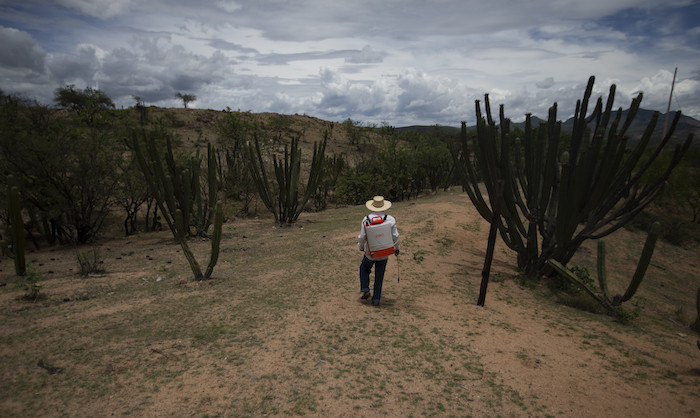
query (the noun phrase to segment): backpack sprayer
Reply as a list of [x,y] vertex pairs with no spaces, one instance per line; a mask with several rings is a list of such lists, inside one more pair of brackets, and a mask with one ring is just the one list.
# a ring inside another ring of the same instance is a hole
[[[393,240],[390,224],[385,222],[387,214],[383,217],[379,216],[367,216],[363,224],[365,231],[366,241],[369,253],[372,258],[386,257],[395,253],[395,243]],[[398,256],[397,258],[397,281],[400,281],[400,276],[398,268]]]

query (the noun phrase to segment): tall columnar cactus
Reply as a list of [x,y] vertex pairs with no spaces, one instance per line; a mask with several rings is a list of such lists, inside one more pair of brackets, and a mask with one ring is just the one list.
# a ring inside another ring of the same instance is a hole
[[[656,111],[639,142],[628,150],[627,131],[639,109],[643,94],[633,100],[627,117],[622,121],[622,108],[613,113],[615,85],[611,86],[606,106],[600,97],[590,115],[586,116],[594,82],[591,76],[582,100],[577,102],[570,144],[565,145],[561,131],[561,121],[557,121],[557,103],[550,108],[547,122],[533,128],[530,113],[526,118],[523,138],[512,138],[509,119],[505,118],[503,105],[500,106],[500,125],[493,120],[487,94],[485,98],[485,118],[482,114],[480,103],[476,100],[477,132],[473,151],[468,144],[466,124],[462,125],[461,149],[454,155],[465,189],[482,217],[491,223],[492,211],[482,194],[483,187],[493,202],[496,180],[504,180],[503,206],[499,231],[506,245],[517,252],[519,268],[527,274],[537,275],[550,272],[546,261],[552,259],[566,265],[584,240],[602,238],[620,228],[644,208],[663,187],[671,172],[690,146],[692,135],[682,145],[677,147],[670,163],[658,178],[642,183],[642,177],[669,142],[681,115],[678,111],[668,132],[655,147],[649,147],[659,115]],[[643,159],[646,151],[650,156]]]
[[643,249],[634,274],[624,294],[611,297],[608,290],[606,266],[605,255],[606,257],[605,242],[603,239],[598,240],[597,265],[597,271],[599,287],[598,291],[591,288],[576,277],[573,273],[560,263],[552,259],[548,260],[548,264],[554,268],[559,275],[575,283],[595,299],[610,312],[615,312],[616,308],[633,297],[642,281],[652,257],[660,231],[660,226],[659,222],[655,222],[650,229]]
[[[208,147],[208,173],[209,189],[207,204],[203,205],[199,175],[200,160],[196,157],[189,160],[189,168],[180,168],[175,161],[169,136],[166,136],[166,149],[163,153],[164,157],[160,158],[161,153],[156,138],[163,132],[157,131],[147,132],[143,130],[140,137],[134,132],[131,144],[150,189],[156,198],[157,205],[173,235],[180,244],[184,254],[192,270],[196,280],[208,279],[211,275],[218,259],[223,219],[221,202],[214,203],[217,194],[216,177],[216,160],[213,152]],[[194,224],[198,235],[204,235],[211,225],[212,213],[215,218],[213,228],[212,249],[209,266],[204,274],[188,244],[188,239],[191,235],[190,228]],[[142,139],[146,145],[147,154],[142,147]]]
[[9,244],[4,241],[0,242],[3,252],[14,260],[15,273],[19,276],[24,276],[26,273],[25,250],[25,235],[24,224],[21,213],[22,209],[19,190],[15,184],[13,176],[9,175],[7,180],[8,186],[8,218],[9,224],[7,230],[12,243],[12,248],[10,249]]
[[248,165],[262,201],[273,214],[276,222],[290,224],[296,221],[312,194],[317,188],[322,177],[324,162],[324,153],[329,134],[326,130],[322,144],[314,144],[313,153],[308,179],[302,198],[299,199],[301,164],[301,151],[298,145],[298,138],[293,138],[290,147],[285,146],[284,160],[275,157],[273,161],[276,187],[269,182],[258,139],[256,134],[253,144],[249,144],[247,150]]

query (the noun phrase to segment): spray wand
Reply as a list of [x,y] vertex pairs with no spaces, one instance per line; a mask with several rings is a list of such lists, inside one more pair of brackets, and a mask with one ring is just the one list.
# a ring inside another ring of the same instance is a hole
[[397,263],[397,282],[401,283],[400,282],[400,270],[399,265],[398,250],[395,254],[396,259]]

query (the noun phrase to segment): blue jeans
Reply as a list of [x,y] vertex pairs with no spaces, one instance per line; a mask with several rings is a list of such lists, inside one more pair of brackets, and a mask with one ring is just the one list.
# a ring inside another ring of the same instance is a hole
[[376,303],[380,303],[382,285],[383,283],[383,278],[388,260],[379,260],[377,261],[371,260],[366,256],[364,256],[360,268],[360,272],[361,292],[369,292],[369,277],[373,266],[375,266],[375,271],[374,290],[372,294],[372,301]]

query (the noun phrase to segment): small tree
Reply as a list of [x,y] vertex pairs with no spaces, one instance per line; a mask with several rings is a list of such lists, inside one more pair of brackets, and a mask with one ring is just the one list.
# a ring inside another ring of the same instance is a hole
[[139,96],[136,95],[132,96],[136,103],[134,107],[139,115],[139,122],[141,126],[144,126],[148,120],[148,109],[145,105],[144,100]]
[[87,86],[84,90],[76,89],[74,85],[68,85],[55,89],[54,102],[59,106],[72,109],[79,115],[84,118],[88,125],[93,125],[95,115],[103,110],[116,107],[113,102],[106,94],[99,90]]
[[342,124],[345,129],[348,136],[350,140],[351,145],[359,145],[367,139],[367,135],[361,121],[354,121],[350,118],[347,118]]
[[[141,206],[153,197],[148,188],[138,162],[134,155],[119,160],[115,168],[118,172],[120,181],[116,183],[113,193],[114,202],[125,210],[124,229],[126,236],[131,235],[137,231],[137,215]],[[145,220],[147,225],[148,219]]]
[[117,124],[97,127],[89,125],[89,119],[76,113],[67,118],[46,107],[35,105],[27,105],[14,101],[0,105],[0,166],[6,174],[15,174],[31,224],[43,228],[42,232],[49,243],[85,243],[97,237],[110,210],[113,187],[118,181],[114,167],[122,152],[121,144],[113,139],[117,134],[114,130]]
[[197,100],[196,96],[192,94],[184,94],[180,92],[177,92],[175,96],[176,97],[183,101],[184,108],[187,109],[189,103]]

